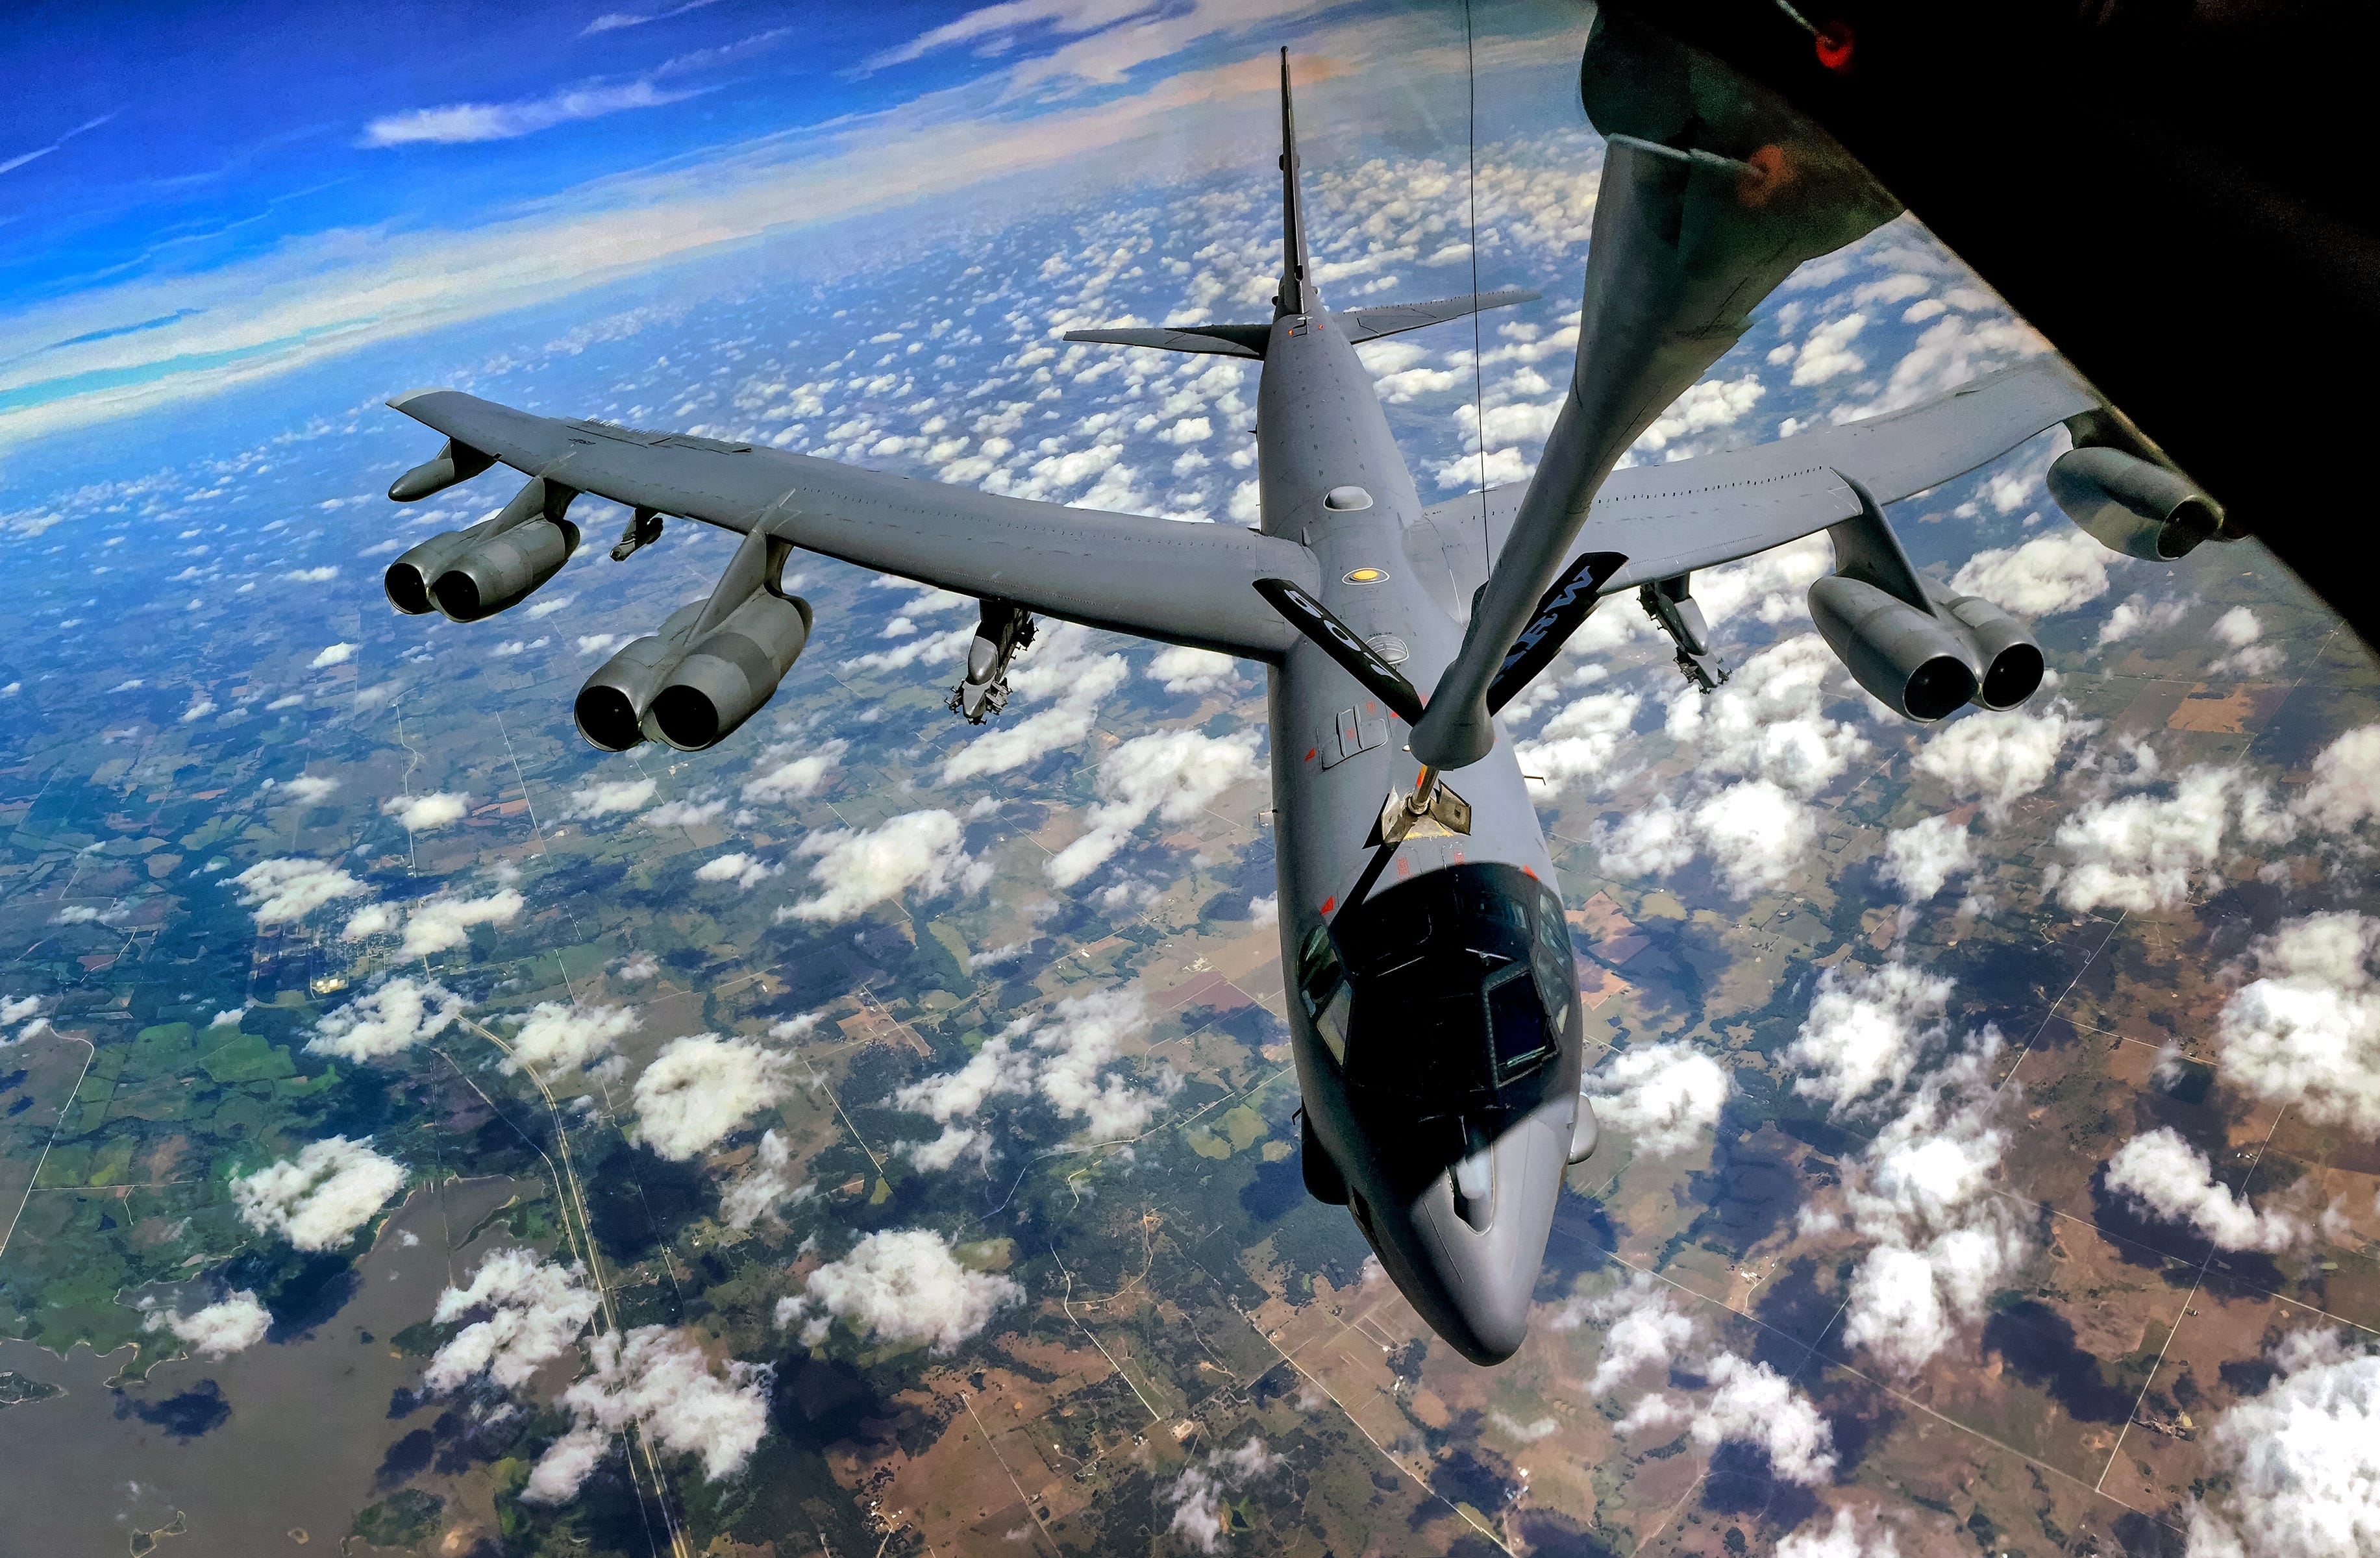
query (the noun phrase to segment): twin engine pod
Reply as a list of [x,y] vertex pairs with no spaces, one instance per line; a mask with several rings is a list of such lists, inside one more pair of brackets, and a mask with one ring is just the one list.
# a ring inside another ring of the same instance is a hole
[[1942,719],[1970,702],[1994,712],[2021,705],[2039,688],[2046,670],[2045,656],[2032,636],[2004,610],[1980,597],[1957,595],[1927,582],[1932,611],[1922,611],[1873,584],[1837,574],[1814,582],[1807,599],[1816,627],[1831,649],[1865,689],[1907,718],[1928,723]]
[[681,608],[666,620],[660,633],[638,639],[614,654],[585,682],[573,706],[576,724],[588,742],[604,751],[625,751],[650,736],[682,751],[701,750],[723,739],[767,702],[806,646],[813,614],[807,601],[783,594],[778,584],[786,546],[754,532],[710,598]]
[[1829,527],[1837,570],[1813,583],[1806,598],[1815,625],[1828,646],[1864,688],[1905,717],[1925,723],[1938,721],[1971,702],[1993,712],[2020,706],[2038,689],[2046,672],[2046,656],[2028,630],[2002,608],[1979,597],[1959,594],[1916,573],[1871,493],[1846,476],[1862,506],[1860,516]]
[[2058,507],[2080,528],[2111,550],[2145,560],[2169,562],[2181,558],[2207,539],[2231,539],[2221,505],[2180,472],[2111,446],[2087,446],[2071,449],[2052,463],[2046,474],[2046,486]]
[[[563,517],[576,492],[536,477],[496,516],[463,530],[443,532],[405,552],[385,571],[383,584],[388,599],[400,612],[419,616],[434,610],[459,623],[482,620],[517,603],[560,571],[579,545],[580,529]],[[448,455],[400,479],[395,492],[431,467],[451,464]]]

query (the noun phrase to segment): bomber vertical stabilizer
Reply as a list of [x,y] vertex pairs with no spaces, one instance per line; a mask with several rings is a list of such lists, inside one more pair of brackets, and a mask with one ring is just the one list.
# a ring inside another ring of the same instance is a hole
[[1303,217],[1300,185],[1300,164],[1295,138],[1288,49],[1281,50],[1282,150],[1279,160],[1283,177],[1283,271],[1275,298],[1277,316],[1320,312],[1321,303],[1311,278],[1310,258]]

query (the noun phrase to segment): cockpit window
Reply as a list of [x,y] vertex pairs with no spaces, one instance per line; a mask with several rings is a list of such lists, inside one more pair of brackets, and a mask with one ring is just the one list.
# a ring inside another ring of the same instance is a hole
[[1300,951],[1298,976],[1301,1002],[1353,1089],[1425,1102],[1450,1114],[1493,1104],[1527,1108],[1536,1077],[1554,1055],[1572,1017],[1575,972],[1558,897],[1517,869],[1469,864],[1436,872],[1374,895],[1308,935]]
[[1547,1014],[1528,968],[1508,968],[1489,977],[1485,992],[1497,1084],[1504,1084],[1525,1074],[1552,1054],[1553,1042]]
[[1576,986],[1576,964],[1569,941],[1567,923],[1560,895],[1541,883],[1538,890],[1536,948],[1531,958],[1532,967],[1551,1028],[1558,1033],[1567,1029],[1570,1006]]
[[1314,1023],[1333,1060],[1344,1065],[1348,1020],[1353,994],[1328,929],[1318,925],[1308,934],[1301,948],[1298,968],[1298,991],[1308,1017]]

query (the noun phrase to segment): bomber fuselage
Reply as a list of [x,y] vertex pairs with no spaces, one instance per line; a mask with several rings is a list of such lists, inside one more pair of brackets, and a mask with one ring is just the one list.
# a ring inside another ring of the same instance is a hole
[[[1583,1040],[1575,970],[1550,856],[1510,741],[1500,735],[1484,759],[1443,776],[1472,809],[1467,835],[1425,824],[1393,844],[1374,843],[1384,801],[1415,781],[1405,726],[1316,645],[1302,642],[1269,671],[1281,934],[1293,1046],[1311,1151],[1327,1153],[1354,1216],[1393,1281],[1435,1329],[1476,1363],[1500,1362],[1520,1345],[1574,1134]],[[1322,564],[1322,603],[1418,687],[1430,688],[1462,645],[1461,604],[1441,554],[1408,555],[1403,536],[1422,506],[1366,371],[1330,315],[1284,314],[1272,324],[1257,402],[1262,530],[1309,546]]]

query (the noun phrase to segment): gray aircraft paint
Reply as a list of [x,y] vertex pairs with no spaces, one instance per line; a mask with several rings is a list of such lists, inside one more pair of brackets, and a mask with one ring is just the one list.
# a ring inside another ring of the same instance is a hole
[[[1334,1059],[1298,999],[1299,950],[1316,928],[1430,882],[1556,881],[1545,837],[1508,737],[1476,710],[1446,748],[1461,760],[1443,777],[1471,807],[1467,835],[1426,827],[1387,846],[1370,842],[1386,799],[1414,785],[1413,733],[1256,591],[1257,579],[1286,578],[1307,590],[1420,688],[1447,687],[1450,667],[1493,670],[1546,584],[1583,549],[1628,554],[1604,594],[1752,554],[1866,513],[1851,477],[1886,504],[1965,471],[2098,401],[2070,372],[2046,360],[2010,370],[1908,412],[1726,455],[1605,475],[1634,433],[1724,347],[1674,339],[1680,317],[1654,305],[1683,295],[1707,314],[1712,278],[1635,274],[1678,259],[1606,233],[1599,218],[1585,293],[1618,356],[1574,371],[1567,420],[1534,482],[1425,509],[1351,340],[1452,319],[1518,297],[1507,294],[1329,314],[1309,281],[1287,286],[1271,324],[1080,333],[1085,339],[1261,357],[1258,529],[1090,512],[889,475],[759,446],[535,416],[449,390],[419,390],[389,403],[453,441],[438,458],[397,480],[392,497],[425,497],[489,456],[552,486],[768,538],[902,577],[1076,622],[1254,658],[1266,664],[1288,1016],[1305,1108],[1318,1142],[1367,1211],[1366,1231],[1395,1283],[1434,1328],[1475,1362],[1497,1362],[1521,1345],[1577,1117],[1582,1021],[1566,936],[1559,957],[1572,990],[1531,1104],[1451,1145],[1366,1127]],[[1686,163],[1658,148],[1622,153],[1608,170],[1700,200],[1727,199],[1740,164],[1712,153]],[[1791,267],[1759,243],[1723,300],[1734,321]],[[1292,199],[1284,199],[1288,253],[1302,253]],[[1636,325],[1670,344],[1630,342],[1632,307]],[[1474,590],[1495,608],[1468,622]]]
[[[1560,1048],[1553,1102],[1497,1139],[1488,1231],[1479,1234],[1457,1215],[1445,1175],[1415,1204],[1398,1207],[1374,1147],[1357,1125],[1341,1075],[1293,992],[1299,949],[1307,932],[1342,907],[1376,851],[1365,842],[1387,796],[1413,780],[1408,730],[1315,644],[1300,639],[1268,674],[1283,966],[1293,980],[1290,1016],[1302,1096],[1320,1143],[1371,1211],[1373,1241],[1391,1276],[1439,1332],[1476,1361],[1496,1361],[1519,1346],[1561,1183],[1577,1102],[1580,1047],[1574,1021]],[[1423,508],[1366,371],[1331,316],[1285,315],[1272,328],[1258,397],[1263,531],[1304,544],[1318,561],[1320,602],[1361,637],[1400,639],[1408,656],[1399,667],[1417,686],[1429,687],[1460,651],[1463,630],[1405,550],[1405,536]],[[1411,836],[1395,846],[1374,891],[1391,889],[1461,862],[1509,864],[1551,883],[1555,868],[1510,741],[1500,741],[1483,760],[1445,776],[1474,809],[1470,836]],[[1342,710],[1354,710],[1369,746],[1325,768],[1322,760]],[[1369,493],[1370,507],[1333,510],[1324,497],[1350,486]],[[1350,582],[1363,569],[1382,575],[1376,582]]]

